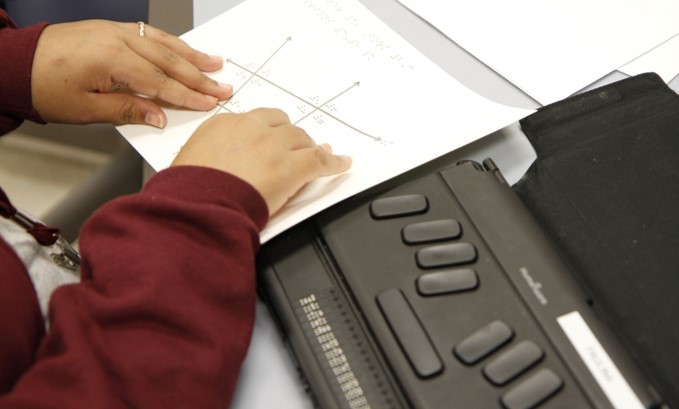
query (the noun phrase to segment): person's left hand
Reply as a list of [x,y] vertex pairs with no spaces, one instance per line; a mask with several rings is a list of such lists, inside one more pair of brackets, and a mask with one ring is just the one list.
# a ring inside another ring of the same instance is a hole
[[202,73],[220,69],[224,63],[221,58],[208,56],[193,49],[178,38],[148,25],[144,27],[145,37],[140,36],[140,27],[135,23],[120,23],[102,20],[89,20],[72,23],[54,24],[45,28],[38,42],[32,69],[32,90],[33,106],[43,119],[49,122],[74,123],[106,122],[116,124],[143,123],[163,128],[168,120],[154,99],[173,105],[206,112],[215,107],[219,100],[225,100],[233,94],[231,86],[219,84]]

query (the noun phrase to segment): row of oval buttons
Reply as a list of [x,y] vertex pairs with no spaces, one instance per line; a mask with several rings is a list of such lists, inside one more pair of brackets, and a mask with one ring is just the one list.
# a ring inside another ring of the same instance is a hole
[[[487,379],[494,384],[500,386],[506,384],[525,372],[543,359],[544,353],[540,347],[532,341],[525,340],[516,344],[483,367],[482,372]],[[502,321],[497,320],[488,324],[466,338],[454,348],[455,355],[468,366],[481,361],[506,344],[515,336],[512,329]],[[519,409],[532,408],[549,398],[562,388],[563,382],[561,378],[549,369],[542,369],[502,396],[501,401],[506,408],[513,409]]]
[[[420,376],[430,376],[440,371],[442,367],[422,328],[417,342],[407,342],[395,322],[396,315],[389,311],[386,300],[388,294],[400,301],[401,307],[399,315],[402,320],[405,311],[413,315],[414,320],[418,321],[402,293],[395,289],[391,289],[378,296],[378,301],[390,324],[411,362]],[[522,341],[483,367],[482,372],[489,381],[498,386],[506,384],[542,360],[544,353],[533,341]],[[460,360],[469,365],[476,363],[504,345],[513,338],[513,331],[502,321],[494,321],[469,336],[454,348],[454,353]],[[557,392],[562,387],[563,381],[550,369],[542,369],[500,398],[504,407],[511,409],[528,408],[533,407]],[[475,289],[478,285],[478,276],[472,268],[456,268],[423,274],[417,278],[417,291],[424,296]],[[424,269],[444,267],[474,262],[477,256],[476,249],[471,243],[457,242],[424,247],[416,252],[416,260],[419,267]],[[457,239],[461,236],[462,230],[459,222],[451,218],[409,224],[402,229],[402,238],[405,244],[417,244]],[[377,199],[370,204],[371,217],[381,219],[427,213],[428,201],[424,195],[414,194]]]
[[[474,262],[477,257],[476,249],[471,243],[463,242],[454,242],[424,247],[416,252],[416,263],[420,268],[427,269],[459,265]],[[421,295],[436,295],[445,293],[475,289],[478,285],[478,277],[473,269],[465,268],[463,269],[452,269],[424,274],[418,277],[416,284]],[[440,219],[409,224],[402,229],[402,240],[407,244],[418,244],[458,239],[462,233],[461,224],[455,219]],[[370,210],[371,216],[376,219],[384,219],[426,213],[428,209],[428,199],[422,194],[411,194],[377,199],[371,203]]]

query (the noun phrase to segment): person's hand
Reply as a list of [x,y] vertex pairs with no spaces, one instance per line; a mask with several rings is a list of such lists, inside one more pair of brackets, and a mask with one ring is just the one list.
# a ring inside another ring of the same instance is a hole
[[195,165],[215,168],[232,174],[251,184],[263,197],[267,203],[270,214],[274,214],[300,189],[316,177],[333,175],[347,170],[351,165],[350,157],[333,154],[329,146],[324,144],[318,145],[301,129],[291,124],[287,114],[277,109],[260,108],[243,114],[219,114],[207,120],[198,128],[176,156],[171,166],[186,165]]
[[163,128],[167,122],[165,114],[153,100],[160,100],[172,105],[206,111],[215,107],[219,100],[225,100],[232,95],[232,86],[219,84],[202,73],[220,69],[224,63],[221,58],[208,56],[191,48],[180,39],[148,25],[144,26],[144,37],[137,23],[120,23],[102,20],[89,20],[79,22],[50,25],[45,28],[38,42],[32,69],[32,90],[33,106],[43,119],[49,122],[76,123],[108,122],[118,125],[127,123],[148,124]]

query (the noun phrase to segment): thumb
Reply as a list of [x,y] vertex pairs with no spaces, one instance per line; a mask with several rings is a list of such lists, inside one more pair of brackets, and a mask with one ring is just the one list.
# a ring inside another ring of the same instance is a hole
[[160,128],[164,128],[167,122],[166,116],[160,107],[152,101],[145,98],[126,93],[101,93],[96,95],[90,108],[91,115],[94,117],[95,122],[102,122],[111,123],[115,125],[134,124],[145,124]]

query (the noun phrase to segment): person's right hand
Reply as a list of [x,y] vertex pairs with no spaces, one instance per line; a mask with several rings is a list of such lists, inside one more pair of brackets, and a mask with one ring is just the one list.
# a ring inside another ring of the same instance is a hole
[[250,183],[263,197],[267,203],[270,216],[279,210],[296,192],[313,179],[346,171],[351,165],[351,159],[345,156],[334,155],[328,145],[318,145],[301,129],[291,124],[289,118],[284,112],[277,109],[260,108],[243,114],[220,114],[209,119],[201,125],[183,147],[171,165],[193,165],[210,167],[230,173]]
[[216,71],[224,65],[221,58],[209,56],[193,49],[180,39],[149,25],[144,26],[144,37],[138,24],[98,20],[87,20],[78,22],[55,24],[46,27],[40,36],[34,56],[31,81],[33,105],[44,121],[64,123],[84,123],[101,122],[119,125],[131,123],[152,125],[162,129],[168,121],[158,102],[195,110],[210,111],[220,101],[232,97],[232,86],[218,83],[202,73]]

